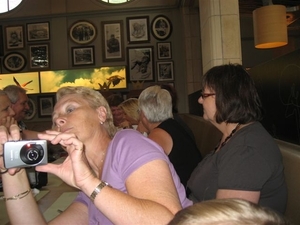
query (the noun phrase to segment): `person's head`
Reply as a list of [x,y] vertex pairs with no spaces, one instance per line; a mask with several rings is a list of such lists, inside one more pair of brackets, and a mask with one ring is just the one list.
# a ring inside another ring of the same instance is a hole
[[239,225],[243,224],[254,225],[290,225],[291,223],[281,216],[270,209],[261,206],[244,200],[238,199],[214,199],[197,203],[182,210],[177,213],[174,218],[170,221],[168,225],[211,225]]
[[8,85],[3,89],[6,93],[12,104],[12,108],[15,113],[14,119],[19,122],[25,118],[28,111],[30,109],[28,103],[28,97],[26,93],[26,90],[19,86],[15,85]]
[[58,90],[56,94],[57,102],[54,108],[53,117],[53,122],[54,126],[53,128],[62,132],[74,132],[78,138],[82,141],[90,137],[92,133],[96,132],[98,126],[103,126],[107,132],[110,137],[113,137],[116,131],[116,128],[113,123],[113,119],[111,111],[109,106],[105,98],[98,92],[92,89],[86,87],[79,86],[75,87],[63,87]]
[[0,90],[0,125],[2,124],[2,120],[9,116],[13,117],[15,114],[12,108],[11,107],[11,103],[6,93],[2,90]]
[[167,89],[165,90],[169,91],[170,94],[172,99],[172,112],[174,113],[178,113],[177,102],[178,102],[178,98],[177,93],[175,89],[172,85],[168,84],[160,84],[160,87],[163,89]]
[[207,71],[203,78],[202,89],[202,93],[198,101],[199,103],[203,105],[203,117],[206,119],[219,124],[223,122],[228,123],[237,123],[244,124],[255,121],[258,121],[262,119],[262,111],[261,102],[253,80],[243,67],[238,64],[225,64],[227,65],[216,66]]
[[139,108],[141,112],[147,119],[150,123],[154,123],[161,122],[169,118],[173,118],[172,109],[172,101],[170,93],[166,90],[157,85],[153,86],[151,86],[142,91],[138,99]]
[[119,126],[124,120],[124,113],[122,109],[118,106],[125,100],[120,95],[116,94],[113,94],[107,97],[107,101],[109,105],[113,115],[113,118],[115,126]]
[[138,99],[136,98],[130,98],[122,102],[119,106],[123,111],[125,115],[125,120],[127,120],[128,121],[130,126],[135,125],[137,125],[139,121],[139,110]]

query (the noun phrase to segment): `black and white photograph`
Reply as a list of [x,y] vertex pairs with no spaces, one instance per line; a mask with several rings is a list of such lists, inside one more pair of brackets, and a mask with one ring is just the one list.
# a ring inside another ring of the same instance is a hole
[[170,59],[172,58],[172,54],[171,43],[169,42],[158,42],[157,45],[157,57],[159,60],[166,59]]
[[150,42],[149,27],[149,17],[147,16],[143,16],[145,17],[131,17],[127,18],[127,27],[128,43],[131,44],[148,43]]
[[72,62],[73,66],[86,65],[94,65],[95,62],[94,57],[95,59],[94,52],[94,46],[89,46],[85,47],[73,47],[72,50]]
[[43,41],[48,40],[50,39],[50,35],[49,22],[42,22],[40,23],[28,23],[27,26],[27,41],[31,42],[32,41]]
[[169,38],[172,32],[172,26],[171,22],[166,16],[162,15],[158,15],[152,20],[151,27],[151,31],[154,37],[159,40],[165,40]]
[[124,60],[123,43],[123,21],[115,21],[107,22],[109,21],[104,21],[100,24],[102,24],[103,44],[105,51],[103,51],[103,61],[120,61]]
[[26,65],[26,58],[21,53],[15,52],[11,52],[4,56],[3,63],[4,68],[8,71],[11,72],[18,72],[22,70]]
[[18,25],[20,26],[9,26],[5,28],[6,44],[6,48],[9,49],[19,49],[24,48],[24,30],[22,25]]
[[153,81],[154,79],[153,72],[154,74],[153,67],[153,47],[142,47],[138,48],[127,48],[128,57],[129,73],[129,77],[130,81],[144,80],[145,81]]
[[29,48],[30,67],[30,68],[34,69],[35,68],[43,69],[41,68],[49,68],[49,45],[47,44],[41,44],[37,45],[30,45]]
[[48,96],[38,96],[38,111],[39,117],[51,117],[52,113],[53,113],[54,105],[54,95],[50,95]]
[[36,113],[36,106],[34,100],[30,98],[28,98],[28,102],[29,110],[27,110],[25,118],[25,120],[29,120],[33,119]]
[[157,71],[158,81],[172,81],[174,80],[173,63],[174,62],[157,62]]
[[86,21],[80,21],[76,22],[71,26],[69,34],[72,41],[76,43],[77,44],[86,44],[90,43],[95,39],[97,34],[95,26],[90,22]]

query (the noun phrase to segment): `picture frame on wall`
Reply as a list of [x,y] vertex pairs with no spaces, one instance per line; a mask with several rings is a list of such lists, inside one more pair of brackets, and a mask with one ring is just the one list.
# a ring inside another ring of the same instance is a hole
[[159,60],[170,59],[172,58],[172,55],[171,42],[157,42],[157,57]]
[[149,25],[149,16],[143,16],[141,17],[128,17],[126,18],[127,24],[127,35],[128,43],[131,44],[149,43],[150,42]]
[[172,61],[167,61],[169,62],[157,62],[157,80],[160,81],[172,81],[174,80],[174,76],[173,63]]
[[102,32],[102,37],[103,47],[106,51],[103,51],[103,60],[104,62],[111,61],[123,61],[124,59],[124,55],[123,38],[124,40],[123,33],[123,22],[124,21],[121,20],[117,21],[103,21],[101,22]]
[[6,49],[10,50],[15,49],[20,49],[24,48],[24,28],[22,25],[18,25],[16,26],[7,26],[5,29],[6,45]]
[[129,76],[128,76],[130,81],[153,81],[154,79],[154,73],[153,52],[153,48],[154,47],[151,46],[147,47],[136,47],[138,48],[128,47],[127,50],[127,57],[128,61],[127,63],[129,67],[128,70]]
[[30,120],[33,119],[36,114],[36,105],[33,99],[29,98],[28,97],[28,101],[29,111],[28,109],[26,115],[24,119],[26,120]]
[[88,44],[95,40],[97,33],[96,27],[90,22],[88,21],[76,21],[70,28],[69,35],[71,40],[75,43],[78,44]]
[[88,46],[84,47],[72,47],[72,65],[75,66],[90,65],[94,65],[95,63],[94,46]]
[[10,72],[19,72],[25,68],[26,64],[26,59],[24,55],[20,53],[16,52],[12,52],[5,55],[3,61],[3,65],[6,70]]
[[54,95],[48,95],[46,96],[39,96],[37,97],[38,105],[38,114],[40,118],[49,117],[51,117],[53,112],[55,101]]
[[50,35],[49,22],[41,22],[39,23],[27,23],[27,40],[28,42],[37,41],[43,41],[50,40]]
[[4,56],[4,37],[2,27],[0,24],[0,56]]
[[158,40],[164,40],[168,39],[171,35],[172,31],[172,24],[168,17],[167,17],[163,15],[158,15],[152,20],[151,25],[151,31],[153,36]]
[[49,44],[39,44],[35,45],[30,45],[29,48],[29,57],[30,61],[29,66],[31,69],[45,69],[49,68]]

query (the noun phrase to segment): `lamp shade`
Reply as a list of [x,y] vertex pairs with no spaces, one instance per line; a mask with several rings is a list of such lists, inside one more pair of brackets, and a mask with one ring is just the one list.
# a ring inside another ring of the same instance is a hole
[[267,5],[269,6],[264,6],[257,9],[253,11],[254,38],[256,48],[263,49],[280,47],[286,45],[288,42],[287,28],[286,15],[286,7],[282,5]]

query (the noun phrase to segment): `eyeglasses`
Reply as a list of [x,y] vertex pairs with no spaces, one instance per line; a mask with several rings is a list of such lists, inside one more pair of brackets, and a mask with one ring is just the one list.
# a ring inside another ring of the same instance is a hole
[[214,93],[205,93],[201,92],[200,94],[200,98],[201,97],[204,99],[208,97],[213,96],[216,94]]

